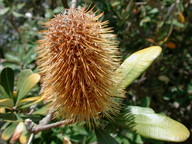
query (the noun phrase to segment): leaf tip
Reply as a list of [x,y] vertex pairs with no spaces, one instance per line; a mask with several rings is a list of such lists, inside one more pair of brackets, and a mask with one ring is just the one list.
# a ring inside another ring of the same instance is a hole
[[153,58],[155,59],[161,54],[162,50],[163,49],[159,46],[152,46],[145,49],[148,49],[152,52],[154,57]]
[[41,77],[40,74],[36,73],[34,73],[30,76],[36,81],[39,82]]

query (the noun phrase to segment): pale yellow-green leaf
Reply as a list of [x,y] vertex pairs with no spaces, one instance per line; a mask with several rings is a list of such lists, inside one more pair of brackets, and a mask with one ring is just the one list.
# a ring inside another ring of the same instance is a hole
[[9,140],[13,134],[14,131],[18,123],[12,123],[11,125],[6,128],[3,132],[1,136],[1,138],[5,141]]
[[42,107],[34,112],[33,111],[33,115],[46,115],[48,112],[48,106],[43,106],[45,107]]
[[18,94],[18,90],[19,92],[21,88],[22,90],[23,82],[32,74],[34,73],[29,69],[24,69],[26,70],[22,70],[19,75],[19,77],[17,83],[17,92]]
[[3,113],[5,113],[5,108],[4,107],[0,107],[0,114]]
[[42,100],[43,99],[42,96],[38,96],[34,97],[31,97],[20,100],[17,104],[17,107],[19,107],[19,106],[27,104],[27,103],[36,101],[36,103]]
[[11,143],[15,143],[15,141],[17,141],[21,135],[24,130],[25,130],[25,126],[24,122],[20,122],[15,129],[11,139],[10,142]]
[[29,107],[32,105],[33,105],[43,100],[44,98],[43,97],[39,97],[37,100],[30,103],[26,103],[28,104],[23,105],[20,107],[21,109]]
[[32,74],[27,78],[25,79],[20,87],[21,87],[19,93],[18,91],[18,95],[17,102],[25,97],[27,94],[35,85],[36,84],[38,83],[40,79],[40,75],[38,73],[34,73]]
[[165,141],[180,142],[184,141],[188,138],[190,134],[187,128],[182,124],[166,116],[165,116],[158,114],[139,114],[135,116],[135,122],[137,123],[133,130],[137,131],[135,132],[146,137]]
[[27,137],[28,132],[25,127],[25,130],[24,130],[19,138],[19,140],[21,144],[26,144],[28,140],[28,135]]
[[13,100],[8,98],[6,99],[1,99],[0,102],[0,106],[5,107],[13,107],[14,105]]
[[134,114],[143,114],[141,113],[148,114],[153,114],[156,112],[154,110],[148,107],[132,106],[129,106],[129,109],[131,109],[131,113]]
[[140,76],[151,64],[160,54],[162,50],[162,48],[158,46],[153,46],[141,50],[134,53],[125,60],[116,71],[116,72],[119,76],[119,86],[124,87],[124,88],[131,84],[134,80]]
[[131,124],[133,124],[132,127],[129,127],[130,122],[128,121],[127,120],[127,125],[130,129],[131,130],[143,136],[150,138],[164,141],[179,142],[185,141],[188,138],[190,134],[189,130],[182,124],[168,117],[161,114],[155,114],[153,110],[149,108],[145,108],[134,106],[130,106],[130,111],[125,118],[129,118],[130,120],[130,115],[133,119]]

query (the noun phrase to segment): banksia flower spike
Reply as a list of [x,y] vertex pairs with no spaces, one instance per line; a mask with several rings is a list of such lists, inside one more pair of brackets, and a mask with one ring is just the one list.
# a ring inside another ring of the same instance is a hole
[[40,74],[42,75],[42,94],[46,101],[50,103],[50,110],[54,112],[55,117],[61,117],[65,119],[73,119],[78,122],[85,121],[91,125],[94,124],[98,125],[99,114],[111,118],[111,115],[118,113],[119,108],[119,104],[114,98],[114,96],[121,97],[123,96],[123,90],[117,86],[118,77],[114,71],[118,68],[119,62],[117,44],[115,40],[115,35],[110,32],[112,32],[111,28],[107,28],[107,21],[101,22],[99,19],[103,14],[96,15],[96,12],[92,12],[92,8],[89,12],[86,8],[77,8],[79,9],[70,8],[70,9],[61,14],[56,15],[56,16],[44,25],[47,30],[42,31],[43,39],[38,41],[39,45],[37,49],[38,56],[37,63],[40,70]]

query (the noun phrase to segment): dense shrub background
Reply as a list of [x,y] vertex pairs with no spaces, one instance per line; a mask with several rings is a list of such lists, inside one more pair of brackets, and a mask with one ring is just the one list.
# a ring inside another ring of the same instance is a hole
[[[79,0],[79,6],[83,6],[84,4],[96,6],[95,10],[99,8],[101,12],[104,11],[104,20],[109,20],[111,28],[113,27],[119,41],[119,45],[123,60],[132,53],[143,48],[154,45],[160,45],[163,49],[163,53],[147,71],[127,89],[127,98],[125,102],[132,105],[149,106],[153,108],[157,112],[161,112],[184,124],[192,132],[191,123],[192,119],[191,115],[192,107],[192,25],[192,2],[189,0],[147,0],[143,1],[139,0],[95,0],[91,2],[87,0]],[[60,13],[64,11],[63,5],[66,1],[42,0],[0,0],[0,70],[4,67],[8,66],[14,69],[16,73],[27,68],[37,71],[35,61],[36,54],[33,52],[36,45],[36,40],[38,40],[40,35],[38,31],[42,29],[42,23],[53,17],[53,15]],[[76,127],[57,128],[42,132],[36,136],[34,142],[49,143],[61,143],[63,139],[63,135],[68,136],[73,143],[89,143],[94,142],[95,138],[93,133],[81,127],[75,126]],[[141,143],[150,144],[148,143],[162,144],[167,143],[150,140],[131,133],[126,130],[117,129],[115,135],[118,141],[125,144],[130,143]],[[191,136],[185,144],[192,142]]]

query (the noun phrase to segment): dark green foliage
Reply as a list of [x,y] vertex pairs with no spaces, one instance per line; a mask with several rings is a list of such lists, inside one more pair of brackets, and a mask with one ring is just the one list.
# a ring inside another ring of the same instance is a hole
[[[96,9],[100,9],[101,12],[104,11],[103,19],[108,20],[111,27],[113,27],[119,41],[119,45],[123,60],[132,53],[143,48],[154,45],[158,45],[163,48],[163,52],[159,59],[130,86],[127,89],[127,97],[124,101],[124,105],[139,105],[145,107],[151,107],[157,112],[162,112],[167,115],[182,123],[190,129],[192,119],[191,115],[192,107],[192,23],[192,6],[189,0],[180,0],[176,2],[175,0],[148,0],[144,1],[136,0],[92,0],[91,2],[87,0],[79,0],[79,5],[83,6],[85,2],[88,5],[96,5]],[[47,0],[49,1],[39,0],[0,0],[0,71],[5,67],[9,66],[17,73],[26,68],[32,69],[35,73],[37,71],[35,61],[36,54],[34,52],[39,35],[38,31],[42,29],[42,23],[53,17],[53,15],[64,11],[61,1]],[[92,143],[96,141],[95,133],[89,130],[85,127],[73,126],[75,127],[61,127],[42,132],[35,136],[34,143],[62,143],[64,136],[68,137],[72,143],[83,144]],[[142,143],[149,144],[167,144],[170,142],[161,142],[144,138],[131,132],[126,129],[120,128],[116,129],[112,128],[108,132],[116,133],[115,138],[119,143],[126,144],[138,144]],[[10,87],[4,88],[8,95],[12,97],[13,85],[14,74],[8,76]],[[4,76],[1,79],[1,83],[7,79],[5,74],[13,72],[8,68],[2,72]],[[191,136],[187,141],[182,144],[190,144],[192,140]],[[0,86],[0,99],[2,92]],[[38,96],[33,93],[32,96]]]
[[13,97],[13,93],[11,92],[13,92],[14,82],[14,73],[12,69],[10,68],[4,68],[6,69],[2,70],[1,75],[1,79],[0,84],[2,85],[6,92],[9,96],[11,99]]
[[119,144],[115,139],[103,130],[101,129],[96,129],[95,131],[97,138],[98,143],[101,144]]

